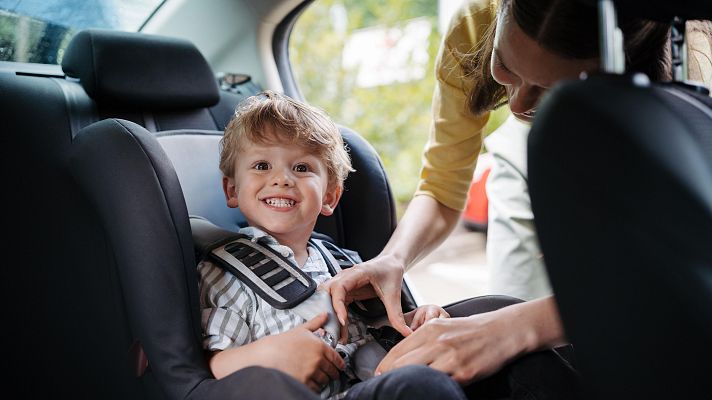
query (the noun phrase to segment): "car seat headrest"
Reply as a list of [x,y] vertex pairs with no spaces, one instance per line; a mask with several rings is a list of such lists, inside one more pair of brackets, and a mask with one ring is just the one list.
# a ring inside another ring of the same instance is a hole
[[[664,0],[613,0],[619,15],[633,16],[642,18],[651,19],[663,22],[668,22],[672,21],[673,17],[679,17],[687,20],[700,19],[712,19],[712,2],[705,0],[678,0],[674,1]],[[600,0],[579,0],[595,5]]]
[[186,40],[156,35],[95,29],[80,31],[72,40],[68,46],[62,61],[62,70],[70,77],[77,78],[89,96],[99,103],[108,103],[152,110],[157,110],[210,107],[219,101],[219,90],[213,72],[205,59],[195,46]]

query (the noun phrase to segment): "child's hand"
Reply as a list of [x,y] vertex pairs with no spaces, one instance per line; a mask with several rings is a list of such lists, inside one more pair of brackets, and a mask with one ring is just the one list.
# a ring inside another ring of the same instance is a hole
[[404,318],[406,322],[413,331],[417,329],[429,320],[436,318],[449,318],[450,316],[444,309],[436,305],[423,305],[414,310],[404,314]]
[[265,337],[254,343],[261,343],[259,355],[262,361],[260,365],[277,369],[288,374],[318,393],[330,379],[335,379],[339,377],[339,371],[345,367],[344,361],[335,350],[330,347],[317,335],[319,330],[327,321],[327,314],[323,313],[301,325],[281,334]]

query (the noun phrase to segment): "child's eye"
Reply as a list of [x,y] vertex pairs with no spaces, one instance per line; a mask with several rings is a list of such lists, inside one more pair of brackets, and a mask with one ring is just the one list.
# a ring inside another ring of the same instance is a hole
[[259,170],[266,170],[270,169],[270,167],[269,163],[265,162],[258,162],[253,165],[253,167],[254,169]]
[[296,172],[307,172],[310,170],[308,165],[303,163],[302,163],[294,166],[293,170]]

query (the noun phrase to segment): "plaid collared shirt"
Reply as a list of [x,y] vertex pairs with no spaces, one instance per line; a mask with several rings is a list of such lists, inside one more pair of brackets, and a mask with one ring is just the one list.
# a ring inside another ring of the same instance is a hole
[[[284,310],[276,309],[263,299],[255,294],[250,288],[236,277],[219,266],[207,260],[202,262],[197,266],[200,279],[200,300],[203,335],[203,346],[206,350],[217,351],[248,344],[266,336],[285,332],[307,321],[289,309]],[[322,398],[338,399],[344,395],[354,377],[352,360],[354,353],[359,346],[372,339],[365,324],[355,315],[349,314],[349,342],[344,345],[338,344],[336,350],[343,356],[347,366],[340,379],[331,381],[321,394]],[[307,261],[301,269],[319,285],[331,277],[326,264],[319,251],[309,246]],[[239,232],[255,238],[267,237],[262,241],[297,265],[293,252],[289,247],[281,245],[272,237],[254,227],[242,228]]]

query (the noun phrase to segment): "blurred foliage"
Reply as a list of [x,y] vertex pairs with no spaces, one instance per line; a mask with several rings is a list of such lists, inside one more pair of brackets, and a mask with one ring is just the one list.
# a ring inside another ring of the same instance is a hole
[[0,10],[0,61],[8,61],[53,64],[60,64],[64,49],[75,32],[71,29],[63,26]]
[[[434,63],[441,38],[438,31],[437,0],[365,0],[353,1],[347,4],[340,0],[319,0],[310,5],[299,18],[292,32],[290,40],[290,57],[295,77],[306,100],[323,109],[338,123],[350,127],[365,137],[374,147],[381,156],[399,208],[399,217],[417,186],[421,164],[421,153],[428,136],[431,120],[430,105],[434,87]],[[429,60],[424,78],[401,83],[365,88],[355,85],[357,71],[345,69],[342,63],[343,49],[350,35],[358,29],[377,26],[386,27],[401,27],[414,18],[427,18],[432,26],[427,45]],[[508,112],[505,107],[492,113],[486,132],[490,132],[505,120]]]

